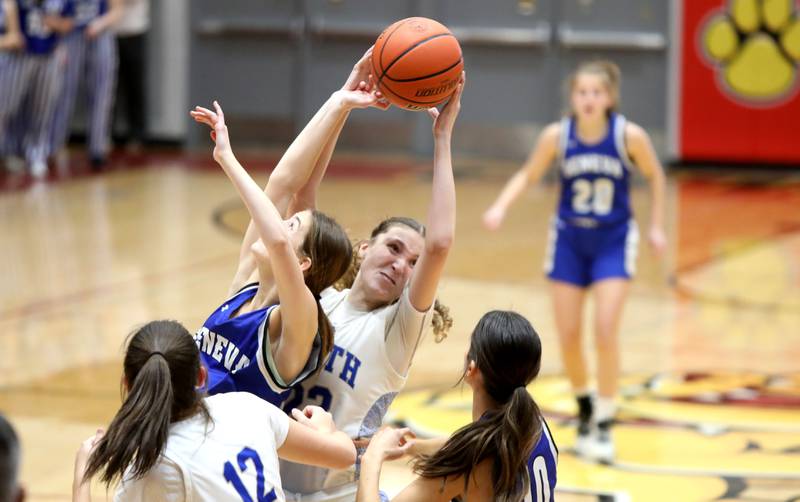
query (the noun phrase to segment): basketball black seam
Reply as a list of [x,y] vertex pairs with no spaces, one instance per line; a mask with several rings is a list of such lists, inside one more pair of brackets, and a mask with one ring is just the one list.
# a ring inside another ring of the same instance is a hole
[[[379,63],[378,67],[382,72],[383,64],[383,59],[382,61],[384,51],[387,44],[390,38],[403,24],[398,24],[389,34],[388,32],[386,39],[381,47],[379,58]],[[374,57],[373,60],[373,68],[374,66]]]
[[435,105],[442,101],[441,100],[429,101],[426,102],[413,100],[399,94],[393,90],[385,83],[383,83],[383,88],[387,90],[392,94],[406,101],[423,105]]
[[387,75],[386,78],[394,82],[404,83],[405,82],[411,82],[425,79],[434,77],[441,74],[445,73],[455,67],[463,61],[463,58],[459,58],[459,60],[445,69],[429,75],[408,79],[394,79]]
[[[448,36],[454,36],[449,33],[439,33],[441,34],[434,35],[419,41],[410,47],[405,50],[392,61],[385,69],[381,68],[382,72],[381,76],[379,78],[379,82],[381,82],[386,74],[391,68],[395,64],[404,56],[417,47],[433,39]],[[383,44],[382,51],[385,46],[387,44]]]

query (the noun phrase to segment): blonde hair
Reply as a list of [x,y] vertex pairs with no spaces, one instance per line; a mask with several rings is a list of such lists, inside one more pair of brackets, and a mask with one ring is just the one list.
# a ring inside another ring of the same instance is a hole
[[581,63],[578,67],[572,74],[568,81],[568,96],[573,90],[579,76],[587,74],[600,76],[603,80],[607,91],[611,99],[612,103],[608,111],[615,111],[619,108],[620,99],[621,72],[617,64],[607,60],[595,60]]

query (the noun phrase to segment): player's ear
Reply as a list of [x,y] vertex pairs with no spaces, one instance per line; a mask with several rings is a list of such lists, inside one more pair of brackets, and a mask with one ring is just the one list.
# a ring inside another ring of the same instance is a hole
[[306,256],[301,257],[303,258],[299,258],[299,263],[301,271],[302,272],[304,273],[311,268],[312,264],[312,262],[310,258]]
[[468,360],[465,372],[464,379],[467,383],[471,385],[476,379],[480,372],[475,361],[473,360]]
[[357,252],[359,259],[363,259],[364,256],[370,245],[370,241],[365,239],[358,243],[356,247],[357,247]]
[[208,372],[205,366],[201,363],[197,376],[197,383],[196,388],[201,389],[205,388],[208,376]]

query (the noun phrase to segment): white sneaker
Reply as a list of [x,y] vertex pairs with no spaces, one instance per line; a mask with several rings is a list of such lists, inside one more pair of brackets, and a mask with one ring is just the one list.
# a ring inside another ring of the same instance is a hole
[[608,421],[597,423],[596,432],[593,437],[593,440],[588,448],[589,451],[587,457],[595,461],[606,464],[613,463],[615,456],[615,449],[612,435],[611,433],[612,421]]
[[45,161],[38,160],[40,161],[35,161],[30,164],[30,174],[35,178],[39,179],[44,178],[47,174],[47,165]]
[[583,431],[580,425],[576,433],[575,448],[576,453],[579,457],[590,458],[593,451],[593,446],[595,442],[595,434],[593,428],[588,428]]

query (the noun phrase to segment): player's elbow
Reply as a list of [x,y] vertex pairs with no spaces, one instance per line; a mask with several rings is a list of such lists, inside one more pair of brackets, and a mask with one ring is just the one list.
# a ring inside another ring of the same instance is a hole
[[306,180],[303,178],[295,174],[298,169],[276,169],[270,176],[268,184],[275,188],[275,192],[280,193],[297,193],[302,187]]
[[454,232],[443,232],[441,235],[431,236],[426,240],[425,249],[427,255],[440,256],[447,255],[452,247],[455,239]]

